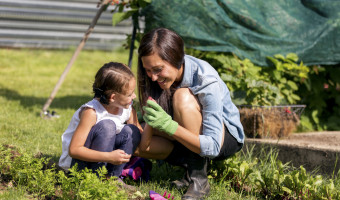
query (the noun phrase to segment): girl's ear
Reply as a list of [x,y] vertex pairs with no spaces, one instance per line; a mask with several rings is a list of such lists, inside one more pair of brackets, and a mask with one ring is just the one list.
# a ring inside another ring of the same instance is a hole
[[112,93],[109,98],[109,102],[114,102],[115,98],[115,93]]

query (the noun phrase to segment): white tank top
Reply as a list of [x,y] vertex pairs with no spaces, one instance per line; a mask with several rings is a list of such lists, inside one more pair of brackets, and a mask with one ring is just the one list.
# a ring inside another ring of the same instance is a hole
[[68,127],[62,136],[62,154],[59,161],[59,166],[65,170],[68,170],[70,167],[72,159],[69,155],[68,150],[69,152],[69,146],[74,133],[78,125],[80,120],[79,116],[79,112],[84,108],[92,108],[95,110],[97,118],[96,124],[101,121],[105,119],[109,119],[115,122],[116,126],[116,134],[119,134],[122,129],[125,125],[125,123],[130,117],[132,106],[130,105],[128,109],[123,109],[123,112],[119,115],[115,115],[108,113],[108,112],[97,99],[93,99],[80,107],[74,114]]

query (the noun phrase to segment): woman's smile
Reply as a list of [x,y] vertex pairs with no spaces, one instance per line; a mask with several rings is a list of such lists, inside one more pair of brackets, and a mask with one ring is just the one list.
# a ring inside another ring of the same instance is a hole
[[160,78],[157,80],[158,84],[160,84],[164,85],[166,80],[165,78]]

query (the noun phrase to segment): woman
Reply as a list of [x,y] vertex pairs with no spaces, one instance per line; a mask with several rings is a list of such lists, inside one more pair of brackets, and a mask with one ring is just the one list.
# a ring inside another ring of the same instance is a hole
[[[189,186],[182,199],[201,199],[208,195],[210,190],[207,175],[207,166],[209,159],[219,160],[226,159],[240,150],[244,142],[244,134],[237,107],[231,101],[229,90],[216,71],[211,65],[204,61],[184,54],[184,43],[180,36],[173,31],[163,28],[159,28],[151,31],[143,36],[138,51],[138,77],[139,99],[144,112],[143,117],[147,124],[142,135],[139,152],[139,156],[155,159],[162,159],[173,165],[185,167],[186,174],[183,180],[172,182],[178,187]],[[151,97],[156,100],[147,100]]]

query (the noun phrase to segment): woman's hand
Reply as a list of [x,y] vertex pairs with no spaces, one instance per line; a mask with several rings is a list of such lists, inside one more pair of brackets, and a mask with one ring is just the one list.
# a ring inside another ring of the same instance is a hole
[[118,165],[129,162],[129,161],[131,157],[131,155],[127,154],[124,150],[118,149],[116,150],[115,150],[111,152],[109,152],[109,163],[113,164],[114,165]]
[[178,123],[177,122],[172,120],[171,116],[166,113],[157,103],[151,100],[147,100],[147,106],[144,106],[143,109],[145,112],[143,118],[147,124],[148,124],[152,127],[166,133],[171,136],[175,133],[178,127]]

